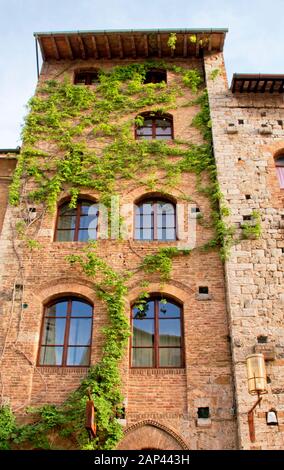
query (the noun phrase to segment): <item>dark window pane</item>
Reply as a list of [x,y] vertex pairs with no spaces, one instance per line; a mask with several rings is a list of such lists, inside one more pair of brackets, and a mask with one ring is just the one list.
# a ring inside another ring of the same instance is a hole
[[181,354],[181,349],[177,348],[160,348],[159,351],[159,363],[160,367],[181,367],[182,363]]
[[89,319],[74,319],[74,318],[70,320],[69,346],[70,345],[74,346],[77,345],[89,345],[91,340],[91,330],[92,322],[91,318]]
[[62,365],[63,347],[53,347],[43,346],[41,347],[40,358],[40,365]]
[[158,229],[157,232],[157,236],[158,240],[175,240],[176,238],[176,233],[175,229],[165,228],[167,229]]
[[67,361],[67,365],[69,366],[76,365],[85,366],[89,365],[90,349],[89,347],[68,347]]
[[89,234],[89,230],[87,229],[83,229],[85,230],[79,230],[78,233],[78,241],[83,242],[88,241],[90,239]]
[[57,233],[56,240],[59,241],[74,241],[74,238],[75,230],[58,230]]
[[163,130],[166,129],[171,128],[171,122],[167,119],[157,119],[155,120],[156,124],[156,128],[159,128]]
[[170,302],[168,302],[164,303],[160,301],[159,304],[159,318],[176,317],[180,317],[180,307]]
[[74,229],[76,224],[76,217],[74,216],[60,216],[58,220],[58,229],[62,229],[69,230]]
[[141,312],[136,308],[133,308],[133,317],[134,319],[145,318],[154,318],[154,301],[148,301],[143,312],[143,316],[141,316]]
[[160,135],[156,134],[156,139],[159,140],[171,140],[172,138],[172,136],[170,135]]
[[86,228],[88,229],[89,227],[93,229],[97,227],[98,221],[97,217],[94,215],[86,216],[88,215],[81,215],[80,220],[80,228],[82,229]]
[[97,206],[98,205],[93,202],[89,201],[85,201],[81,202],[80,214],[83,215],[88,215],[89,213],[94,214],[96,214],[98,210]]
[[142,319],[138,319],[140,320],[134,320],[133,323],[133,346],[153,346],[154,342],[154,320]]
[[132,351],[132,363],[133,367],[153,367],[153,349],[151,348],[134,348]]
[[76,208],[71,208],[70,209],[69,204],[64,204],[64,205],[60,207],[59,211],[59,215],[62,216],[76,216]]
[[64,340],[65,330],[66,319],[54,318],[46,318],[44,322],[44,332],[42,342],[42,344],[57,345],[62,345],[64,344]]
[[277,158],[276,161],[276,166],[284,167],[284,156],[281,156]]
[[97,230],[95,229],[84,229],[78,231],[78,241],[82,241],[95,240],[97,239]]
[[181,335],[180,320],[178,319],[160,319],[159,322],[159,345],[162,346],[180,346],[181,342]]
[[74,317],[92,317],[93,313],[93,307],[90,305],[84,302],[75,300],[72,300],[72,309],[71,316]]
[[165,135],[167,136],[171,136],[171,129],[167,127],[167,128],[156,127],[156,135],[165,136]]
[[62,302],[57,302],[57,303],[50,306],[46,309],[46,315],[49,316],[66,316],[67,314],[67,308],[68,302],[66,301],[60,301]]

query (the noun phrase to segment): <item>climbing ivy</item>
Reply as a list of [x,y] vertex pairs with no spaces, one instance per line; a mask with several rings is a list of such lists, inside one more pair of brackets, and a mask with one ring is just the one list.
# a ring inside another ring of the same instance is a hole
[[[55,210],[58,200],[63,189],[68,189],[70,194],[70,207],[75,207],[82,188],[88,188],[99,193],[101,202],[110,207],[110,196],[119,193],[130,180],[154,190],[160,189],[158,171],[164,170],[167,190],[177,186],[183,172],[195,172],[198,190],[210,197],[212,209],[212,223],[215,228],[215,236],[203,249],[219,247],[224,258],[232,241],[232,230],[220,218],[227,215],[217,181],[212,145],[210,114],[206,89],[200,91],[204,80],[196,69],[190,70],[160,61],[147,62],[115,67],[109,71],[100,71],[98,84],[92,87],[73,85],[67,80],[48,80],[39,86],[36,96],[31,99],[23,133],[24,144],[10,190],[10,204],[19,205],[23,199],[44,203],[51,212]],[[109,322],[103,330],[105,341],[101,359],[96,366],[92,367],[78,389],[60,406],[46,405],[31,411],[37,418],[34,423],[17,427],[9,409],[0,410],[0,418],[3,422],[3,431],[0,435],[1,446],[20,446],[27,442],[34,447],[51,448],[50,433],[55,432],[64,438],[72,437],[75,446],[84,449],[110,449],[116,446],[122,435],[121,427],[116,418],[122,406],[121,383],[119,368],[129,333],[129,325],[124,312],[124,300],[127,290],[127,281],[131,273],[116,273],[97,253],[95,244],[89,244],[83,255],[72,255],[67,258],[74,267],[78,266],[92,280],[97,294],[106,304]],[[196,99],[181,106],[199,106],[200,110],[193,119],[192,125],[199,129],[205,141],[200,146],[186,141],[133,140],[133,125],[143,126],[143,118],[138,114],[146,109],[156,112],[164,113],[175,108],[178,98],[182,97],[186,87],[198,95]],[[162,282],[170,279],[173,258],[189,254],[189,250],[167,247],[145,257],[137,268],[147,273],[158,273]],[[90,441],[84,427],[87,390],[91,393],[96,407],[97,437]],[[153,67],[170,70],[178,76],[177,85],[144,83],[147,71]],[[149,294],[141,284],[142,292],[136,304],[143,310]],[[177,37],[173,33],[167,45],[174,51]],[[203,171],[209,176],[209,183],[203,186],[202,179]],[[48,152],[42,150],[46,141],[52,150]],[[22,233],[22,239],[30,240]],[[34,247],[33,239],[30,244]]]

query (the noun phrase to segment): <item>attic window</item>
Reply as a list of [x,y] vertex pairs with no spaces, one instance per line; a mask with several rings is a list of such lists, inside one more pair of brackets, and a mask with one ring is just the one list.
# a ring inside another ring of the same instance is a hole
[[83,85],[93,85],[97,83],[98,83],[99,79],[98,71],[96,70],[85,70],[83,71],[76,71],[74,77],[74,84]]
[[167,83],[167,74],[166,70],[160,69],[151,69],[147,71],[145,77],[144,84],[153,83],[159,83],[163,82]]
[[208,294],[209,292],[209,288],[206,286],[199,286],[199,294]]

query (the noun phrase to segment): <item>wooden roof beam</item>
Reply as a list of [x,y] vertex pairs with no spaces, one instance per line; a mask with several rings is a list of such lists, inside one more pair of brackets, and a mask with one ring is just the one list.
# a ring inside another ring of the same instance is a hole
[[256,83],[252,91],[256,93],[258,92],[259,80],[256,80]]
[[105,48],[106,46],[107,55],[108,59],[111,59],[111,52],[110,48],[109,39],[107,35],[104,35],[105,41]]
[[95,36],[93,35],[92,34],[91,39],[93,50],[94,55],[95,59],[98,59],[99,57],[97,45]]
[[221,36],[220,42],[220,46],[219,46],[221,53],[223,50],[225,38],[225,34],[224,32]]
[[135,35],[131,36],[131,40],[132,54],[133,58],[136,58],[137,56],[137,54],[135,42],[135,36],[133,36]]
[[209,35],[208,44],[208,51],[211,52],[212,48],[212,35]]
[[74,55],[72,49],[70,41],[68,36],[64,35],[66,36],[64,37],[68,51],[69,55],[69,57],[72,61],[74,59]]
[[245,82],[245,80],[242,80],[241,83],[239,91],[242,93],[243,93],[244,86]]
[[162,55],[161,41],[161,37],[160,34],[157,34],[157,39],[158,51],[158,55],[161,59]]
[[187,57],[188,49],[188,38],[187,34],[184,34],[183,41],[183,56],[186,57]]
[[284,91],[284,80],[282,80],[282,83],[279,89],[279,93],[283,93]]
[[275,87],[276,81],[274,81],[276,80],[272,81],[271,86],[269,90],[269,93],[273,93]]
[[251,92],[252,80],[250,80],[248,84],[248,86],[246,92]]
[[78,35],[77,37],[79,45],[80,50],[82,55],[82,58],[85,60],[87,57],[85,45],[84,45],[82,37]]
[[196,57],[199,57],[200,44],[199,40],[200,42],[200,38],[199,35],[196,35]]
[[264,80],[264,82],[260,90],[261,93],[264,93],[266,91],[267,81],[268,80]]
[[118,35],[118,39],[119,53],[121,59],[125,58],[124,57],[124,54],[122,40],[121,35]]
[[57,44],[54,36],[51,36],[51,41],[53,48],[56,58],[56,60],[60,60],[60,56]]
[[145,56],[147,57],[149,56],[149,52],[148,37],[146,33],[144,36],[144,40]]

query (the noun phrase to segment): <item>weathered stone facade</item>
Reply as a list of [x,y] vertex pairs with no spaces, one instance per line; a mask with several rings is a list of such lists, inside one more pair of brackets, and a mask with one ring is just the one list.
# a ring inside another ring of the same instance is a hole
[[[284,208],[284,194],[277,177],[274,158],[284,147],[284,132],[283,128],[284,108],[283,94],[257,93],[232,93],[228,88],[222,54],[208,56],[204,59],[207,78],[216,67],[220,72],[216,79],[207,81],[211,114],[215,157],[218,171],[218,178],[225,201],[231,212],[228,220],[237,227],[236,238],[241,236],[241,226],[244,216],[249,215],[254,211],[259,211],[261,218],[262,234],[259,240],[243,240],[233,245],[229,260],[225,263],[227,302],[230,327],[237,406],[239,446],[243,449],[282,449],[284,442],[284,391],[283,387],[284,375],[283,349],[284,345],[283,260],[284,247],[283,230]],[[245,358],[250,354],[257,352],[264,352],[266,348],[275,352],[275,358],[266,362],[267,373],[271,381],[268,385],[268,394],[264,396],[261,407],[256,409],[255,416],[256,442],[251,444],[248,433],[247,413],[256,400],[248,394]],[[266,413],[272,408],[277,409],[279,426],[266,426]],[[271,133],[263,135],[261,131],[263,124],[271,127]],[[235,124],[237,133],[232,134],[228,133],[228,124]],[[267,337],[267,344],[259,344],[257,338],[261,336]]]
[[[215,155],[220,186],[231,214],[227,219],[237,227],[236,238],[241,236],[243,216],[259,209],[263,231],[260,240],[244,240],[235,244],[224,269],[217,250],[206,252],[194,250],[189,257],[174,258],[171,279],[161,286],[159,275],[138,273],[130,280],[126,311],[130,318],[131,306],[140,294],[139,281],[149,280],[148,292],[152,293],[163,292],[182,304],[185,354],[185,368],[130,368],[129,363],[129,347],[121,366],[124,394],[127,400],[125,436],[118,449],[158,448],[163,449],[241,449],[259,448],[280,449],[284,442],[284,392],[283,267],[283,197],[275,171],[274,156],[284,145],[284,130],[279,123],[284,117],[283,95],[234,95],[228,90],[222,52],[208,52],[201,58],[168,58],[168,62],[188,68],[205,69],[205,77],[209,95]],[[83,297],[94,305],[91,365],[100,359],[104,339],[101,329],[107,322],[105,305],[97,298],[91,281],[66,261],[66,255],[84,252],[84,242],[54,242],[56,216],[42,211],[42,207],[37,207],[37,219],[29,225],[29,235],[41,244],[39,249],[31,251],[15,238],[14,228],[19,208],[7,207],[1,238],[0,280],[1,344],[1,383],[2,403],[10,403],[19,420],[26,420],[24,407],[61,402],[77,387],[88,370],[83,367],[38,367],[37,359],[44,304],[53,299],[72,294]],[[248,395],[245,359],[257,346],[257,336],[267,336],[269,344],[275,349],[276,359],[266,364],[271,383],[260,410],[255,411],[256,442],[251,444],[248,436],[247,413],[255,400]],[[175,246],[176,242],[145,242],[134,240],[131,235],[129,241],[98,240],[98,253],[117,271],[135,269],[143,257],[164,246]],[[74,71],[83,67],[110,68],[123,62],[119,60],[103,59],[73,60],[46,60],[41,71],[40,84],[49,79],[63,80],[66,76],[72,83]],[[197,106],[185,107],[185,103],[194,98],[188,90],[185,95],[177,98],[177,107],[169,111],[173,115],[175,138],[202,143],[201,133],[190,125]],[[169,196],[176,202],[182,202],[182,194],[188,194],[206,217],[210,212],[210,201],[196,189],[195,175],[183,173],[179,189],[173,189]],[[132,181],[124,181],[120,191],[120,202],[130,207],[129,220],[133,220],[133,205],[141,196],[150,194],[149,189]],[[212,230],[197,223],[197,248],[212,238]],[[272,406],[278,411],[279,426],[267,427],[265,414]],[[209,407],[211,419],[197,422],[198,407]],[[264,120],[273,126],[271,135],[262,136],[258,131]],[[80,194],[98,200],[100,194],[86,189]],[[210,296],[198,296],[198,286],[208,286]],[[236,124],[237,134],[226,133],[230,122]],[[168,72],[168,84],[177,80],[175,73]],[[96,149],[96,139],[90,135],[88,145]],[[42,149],[49,150],[49,142],[42,142]],[[211,72],[217,69],[219,73],[213,80]],[[58,205],[68,193],[62,192]],[[124,59],[123,64],[131,63],[135,60]],[[134,233],[131,224],[128,233]]]

